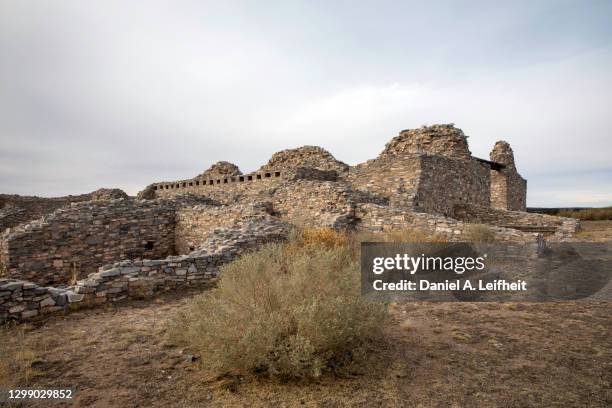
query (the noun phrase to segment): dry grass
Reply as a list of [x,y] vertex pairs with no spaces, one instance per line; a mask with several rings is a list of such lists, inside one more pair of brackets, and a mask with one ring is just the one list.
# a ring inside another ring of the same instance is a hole
[[573,211],[565,210],[559,211],[558,216],[563,217],[575,218],[581,220],[597,221],[604,220],[612,220],[612,207],[606,207],[602,208],[596,208],[577,210]]
[[32,367],[35,357],[33,352],[27,344],[24,326],[13,327],[13,325],[8,324],[0,327],[0,387],[6,388],[20,385],[27,385],[32,378],[36,375],[36,371]]
[[487,226],[483,224],[473,224],[468,226],[466,232],[465,236],[467,242],[476,242],[480,243],[487,242],[493,242],[496,240],[495,233]]
[[302,231],[300,237],[299,233],[290,239],[290,243],[296,244],[303,247],[306,246],[322,247],[330,249],[334,248],[347,246],[348,242],[348,237],[346,233],[328,228],[307,228]]
[[211,370],[219,374],[258,374],[282,379],[299,378],[318,378],[326,372],[342,373],[357,368],[366,349],[381,336],[386,314],[385,305],[366,301],[360,295],[360,278],[357,264],[348,246],[345,236],[335,232],[313,231],[297,235],[287,244],[270,244],[256,252],[250,253],[223,267],[217,289],[196,297],[191,303],[188,311],[181,313],[170,325],[171,338],[179,344],[186,344],[198,352]]

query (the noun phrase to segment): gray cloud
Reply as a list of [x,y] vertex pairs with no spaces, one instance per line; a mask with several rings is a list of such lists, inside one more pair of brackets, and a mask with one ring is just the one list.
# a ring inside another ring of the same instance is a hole
[[530,180],[528,205],[599,205],[612,204],[610,116],[608,112],[612,102],[612,3],[604,1],[472,2],[315,2],[89,1],[0,1],[0,181],[3,192],[46,195],[77,194],[103,186],[121,187],[132,194],[154,180],[191,177],[218,160],[232,160],[245,171],[257,168],[276,150],[307,144],[320,144],[346,163],[355,163],[375,157],[399,130],[438,122],[454,122],[470,136],[471,150],[483,158],[497,139],[507,139],[514,147],[520,172]]

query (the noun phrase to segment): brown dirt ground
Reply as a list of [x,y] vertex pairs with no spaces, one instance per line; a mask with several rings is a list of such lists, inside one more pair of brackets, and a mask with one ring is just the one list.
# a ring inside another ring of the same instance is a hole
[[[286,384],[249,378],[235,379],[218,379],[205,374],[206,361],[187,362],[185,356],[189,352],[166,342],[164,322],[178,310],[185,308],[189,298],[198,292],[193,291],[181,298],[168,294],[154,300],[131,302],[98,309],[78,311],[66,316],[55,316],[43,323],[22,325],[12,330],[25,331],[25,342],[36,355],[32,367],[36,372],[28,381],[29,387],[77,387],[76,402],[68,406],[88,407],[454,407],[612,407],[612,302],[514,303],[409,303],[390,306],[392,321],[387,330],[386,341],[373,348],[366,372],[358,372],[346,378],[326,377],[316,382]],[[42,403],[29,403],[21,406],[47,406]]]

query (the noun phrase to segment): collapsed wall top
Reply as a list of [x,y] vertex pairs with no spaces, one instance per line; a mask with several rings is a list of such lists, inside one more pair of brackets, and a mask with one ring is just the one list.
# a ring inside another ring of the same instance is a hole
[[379,157],[394,156],[405,154],[423,154],[438,155],[468,159],[472,156],[467,143],[467,137],[460,128],[454,128],[454,124],[437,124],[414,129],[401,130],[400,134],[387,143],[384,150]]
[[316,146],[303,146],[298,148],[279,151],[272,156],[268,163],[261,167],[258,171],[269,171],[287,169],[294,169],[297,167],[310,167],[325,170],[333,170],[339,172],[344,172],[348,170],[349,166],[342,162],[337,160],[333,155],[323,148]]
[[514,156],[513,151],[509,143],[505,141],[497,141],[490,153],[490,160],[499,163],[503,164],[509,168],[515,168]]
[[130,197],[123,190],[115,188],[101,188],[97,190],[90,193],[91,200],[97,201],[104,200],[120,199],[121,198],[125,199]]
[[241,175],[242,173],[237,165],[226,161],[219,161],[211,166],[211,167],[204,172],[197,176],[196,178],[208,179],[209,178],[215,178],[219,176],[232,176]]

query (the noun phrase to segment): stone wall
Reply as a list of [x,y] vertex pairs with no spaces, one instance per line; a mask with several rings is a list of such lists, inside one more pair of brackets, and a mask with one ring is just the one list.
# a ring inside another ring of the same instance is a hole
[[143,198],[164,197],[172,197],[181,194],[188,194],[209,195],[221,193],[222,194],[243,194],[253,190],[258,191],[275,186],[287,180],[288,174],[277,171],[272,172],[256,172],[243,175],[229,176],[222,176],[218,175],[213,178],[209,175],[204,178],[197,177],[192,179],[155,183],[147,187],[143,192],[139,193],[139,197]]
[[207,195],[219,194],[236,195],[250,194],[251,191],[259,191],[280,185],[290,180],[308,179],[313,180],[338,180],[338,175],[348,171],[349,166],[337,160],[327,150],[314,146],[305,146],[300,148],[285,150],[275,153],[269,161],[257,171],[247,174],[242,174],[236,165],[226,162],[220,162],[215,164],[205,172],[191,179],[157,182],[148,186],[137,196],[142,199],[151,199],[157,197],[170,197],[184,193]]
[[[409,210],[369,203],[358,204],[356,211],[357,229],[365,231],[375,232],[406,229],[417,229],[426,233],[439,235],[450,241],[471,241],[472,230],[476,223],[470,223],[447,217],[431,214],[414,212]],[[543,234],[527,232],[496,226],[481,226],[479,222],[479,227],[487,228],[496,241],[535,243],[543,242]]]
[[491,191],[490,206],[495,209],[517,211],[526,211],[526,196],[527,182],[518,174],[515,164],[513,150],[507,142],[503,141],[497,141],[490,154],[490,159],[495,162],[504,165],[504,168],[499,170],[491,170]]
[[544,233],[550,241],[560,241],[569,239],[579,230],[580,226],[579,221],[575,219],[534,213],[530,213],[519,211],[509,211],[499,210],[481,206],[465,205],[455,205],[453,217],[466,222],[487,224],[528,231],[536,231]]
[[48,198],[42,197],[0,194],[0,233],[4,230],[39,218],[73,202],[80,202],[94,200],[106,200],[116,198],[128,198],[127,194],[121,190],[117,189],[109,189],[103,188],[87,194]]
[[448,216],[452,215],[454,205],[460,203],[470,203],[476,205],[488,206],[490,194],[490,167],[476,160],[462,160],[449,157],[423,155],[421,159],[420,170],[416,194],[414,201],[414,207],[417,211]]
[[277,189],[272,196],[272,208],[274,213],[284,220],[300,226],[311,226],[341,228],[345,227],[351,222],[353,213],[353,202],[350,190],[346,183],[341,183],[326,181],[298,180]]
[[221,206],[206,206],[200,205],[192,207],[179,209],[176,213],[175,234],[175,249],[178,254],[186,254],[191,252],[202,246],[215,232],[218,228],[224,228],[237,225],[247,220],[266,218],[272,211],[272,203],[257,203],[225,205]]
[[410,129],[401,131],[399,135],[392,139],[386,146],[380,157],[389,156],[400,157],[406,154],[421,154],[447,156],[456,158],[469,159],[471,156],[468,145],[467,139],[462,130],[454,127],[454,124],[439,124],[441,125],[424,126],[417,129]]
[[396,157],[384,156],[352,167],[346,177],[347,181],[357,190],[366,192],[385,200],[394,206],[409,208],[413,207],[415,193],[421,171],[421,159],[419,155],[410,154],[405,156],[400,161]]
[[218,277],[220,266],[231,261],[241,254],[268,242],[285,239],[289,230],[289,226],[268,216],[255,219],[245,220],[229,228],[215,230],[198,250],[182,256],[173,256],[159,260],[122,261],[100,267],[98,271],[79,281],[73,286],[63,289],[47,287],[20,280],[0,279],[0,323],[8,319],[21,320],[28,320],[48,313],[98,305],[130,298],[147,298],[163,290],[176,289],[187,286],[204,285]]
[[28,280],[41,284],[66,283],[75,277],[81,277],[96,270],[100,266],[120,259],[161,258],[174,253],[174,220],[176,208],[182,205],[190,205],[209,201],[201,197],[183,197],[176,200],[162,200],[142,201],[123,199],[74,203],[36,221],[5,231],[0,237],[0,262],[5,276]]
[[526,199],[526,182],[516,171],[512,150],[506,142],[498,142],[491,153],[492,162],[472,157],[467,142],[467,136],[459,129],[450,125],[436,125],[403,131],[389,142],[377,158],[351,167],[336,159],[324,149],[313,146],[284,150],[274,154],[270,160],[256,172],[244,175],[235,165],[225,162],[217,163],[205,172],[192,179],[154,183],[138,194],[140,198],[171,197],[185,192],[212,197],[225,204],[235,203],[245,198],[260,195],[269,197],[287,186],[288,182],[300,180],[318,180],[350,183],[352,189],[379,196],[395,206],[444,215],[451,215],[454,204],[468,203],[505,209],[524,210]]
[[289,170],[299,167],[305,167],[314,168],[322,170],[331,170],[341,174],[349,170],[349,165],[337,160],[333,155],[323,148],[316,146],[304,146],[299,148],[283,150],[275,153],[269,161],[258,170],[258,172],[267,172]]

